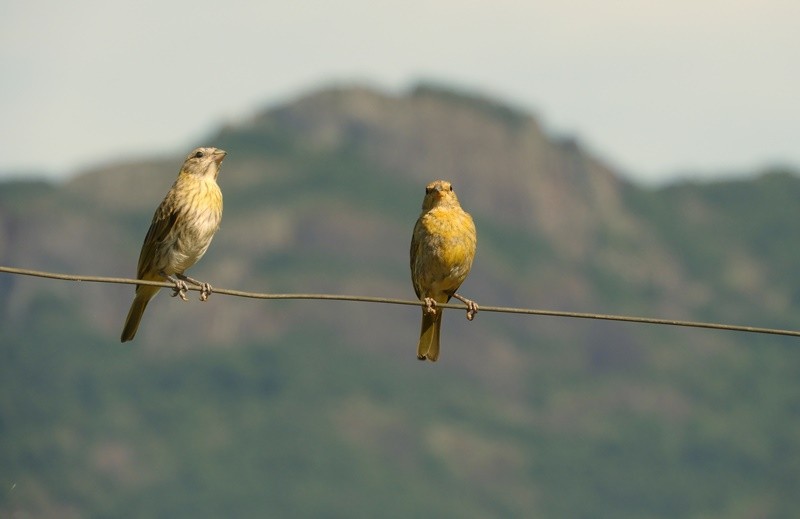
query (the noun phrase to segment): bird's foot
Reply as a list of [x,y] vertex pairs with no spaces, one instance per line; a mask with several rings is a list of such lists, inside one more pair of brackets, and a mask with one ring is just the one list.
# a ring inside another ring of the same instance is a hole
[[173,279],[169,281],[173,281],[175,283],[175,287],[173,288],[173,292],[170,297],[180,296],[183,301],[189,301],[186,295],[188,290],[188,286],[185,281],[177,279]]
[[437,310],[436,311],[436,306],[437,306],[436,302],[433,298],[427,297],[423,300],[425,304],[424,308],[424,312],[428,314],[435,314]]
[[201,285],[200,296],[200,301],[203,302],[207,301],[209,297],[213,290],[211,285],[208,283],[202,283]]
[[159,274],[170,282],[175,284],[171,297],[179,296],[184,301],[188,301],[186,294],[188,290],[188,286],[184,280],[182,279],[180,275],[176,275],[176,277],[169,275],[162,271],[160,271]]
[[196,286],[200,287],[200,301],[203,302],[207,301],[209,297],[213,290],[212,286],[208,283],[199,281],[183,274],[175,274],[180,280],[186,281]]
[[467,312],[466,316],[467,320],[472,321],[477,313],[479,309],[478,304],[473,301],[463,297],[458,294],[452,295],[467,305]]

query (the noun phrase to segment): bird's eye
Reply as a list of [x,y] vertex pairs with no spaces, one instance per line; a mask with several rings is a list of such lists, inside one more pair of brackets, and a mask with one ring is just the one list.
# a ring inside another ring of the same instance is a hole
[[194,155],[195,158],[202,158],[204,155],[202,151],[197,151]]
[[429,194],[433,192],[433,188],[428,187],[425,191],[426,191],[426,194]]
[[449,191],[451,191],[452,193],[453,189],[452,185],[451,184],[449,187]]

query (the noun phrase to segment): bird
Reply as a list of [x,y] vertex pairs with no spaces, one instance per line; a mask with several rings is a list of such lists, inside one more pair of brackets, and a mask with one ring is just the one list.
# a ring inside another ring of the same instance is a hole
[[[227,153],[222,150],[211,147],[200,147],[193,150],[186,158],[176,180],[155,212],[141,249],[137,270],[137,279],[153,281],[169,281],[175,284],[172,296],[178,296],[186,302],[187,282],[200,287],[200,300],[205,302],[213,289],[210,285],[186,276],[184,272],[203,257],[220,225],[223,207],[223,199],[217,180],[221,164]],[[161,286],[137,285],[134,299],[127,316],[121,336],[121,342],[131,341],[134,337],[149,301],[159,292]]]
[[410,249],[410,259],[411,277],[417,298],[424,302],[421,329],[416,358],[435,362],[439,358],[442,309],[436,307],[437,303],[447,303],[453,296],[467,304],[467,319],[471,321],[478,310],[478,304],[455,293],[469,274],[476,253],[477,239],[476,230],[472,217],[462,209],[450,181],[436,180],[427,185],[421,213],[415,224]]

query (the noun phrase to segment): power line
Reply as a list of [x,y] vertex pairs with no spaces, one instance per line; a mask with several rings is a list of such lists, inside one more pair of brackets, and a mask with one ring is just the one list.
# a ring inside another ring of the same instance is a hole
[[[590,313],[492,306],[480,306],[480,312],[491,312],[515,314],[534,315],[627,322],[732,331],[800,337],[800,331],[715,323],[608,314]],[[217,294],[256,299],[277,300],[331,300],[417,306],[425,306],[422,301],[380,297],[306,293],[282,294],[258,293],[228,289],[214,288],[213,293]],[[0,272],[12,274],[70,281],[157,286],[169,288],[174,288],[174,284],[168,282],[150,281],[125,278],[63,274],[0,266]],[[450,303],[437,305],[438,307],[464,310],[465,306]],[[200,287],[188,286],[189,290],[199,291]]]

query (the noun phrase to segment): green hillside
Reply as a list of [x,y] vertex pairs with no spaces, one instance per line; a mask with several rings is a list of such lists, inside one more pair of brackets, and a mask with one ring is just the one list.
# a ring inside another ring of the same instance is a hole
[[[73,283],[0,275],[0,517],[503,517],[726,518],[793,517],[800,503],[800,343],[790,338],[617,323],[483,313],[470,323],[459,310],[445,312],[440,362],[433,364],[415,360],[419,308],[343,302],[246,300],[217,294],[204,304],[161,296],[151,303],[135,342],[119,345],[119,332],[134,290],[129,286]],[[412,298],[407,248],[428,180],[451,179],[463,205],[476,220],[479,238],[477,260],[461,292],[479,303],[800,328],[800,206],[800,179],[790,171],[766,171],[747,179],[646,188],[627,182],[574,141],[550,137],[531,116],[492,100],[432,85],[423,85],[399,96],[355,86],[327,88],[254,114],[249,120],[222,129],[202,142],[229,151],[219,179],[225,198],[224,222],[205,258],[189,273],[218,287],[267,292],[322,292]],[[8,182],[0,184],[0,264],[72,273],[131,276],[152,213],[178,172],[183,150],[171,156],[100,166],[63,184]]]

